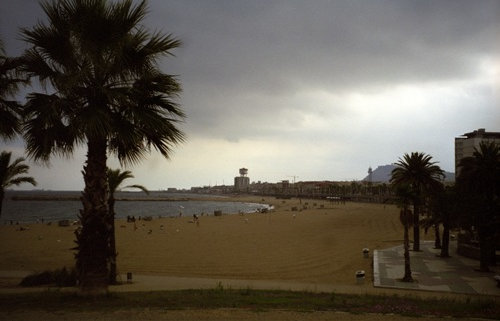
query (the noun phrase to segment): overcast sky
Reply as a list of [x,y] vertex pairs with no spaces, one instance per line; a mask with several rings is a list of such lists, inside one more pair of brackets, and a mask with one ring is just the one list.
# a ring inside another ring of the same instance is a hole
[[[360,180],[366,176],[368,168],[396,162],[403,154],[415,151],[428,153],[445,170],[454,172],[454,137],[479,128],[500,132],[500,0],[407,1],[357,0],[336,1],[302,0],[226,0],[150,0],[145,27],[172,34],[183,41],[183,46],[175,51],[176,56],[163,59],[160,66],[164,72],[178,75],[183,88],[179,102],[188,116],[182,127],[188,140],[176,148],[169,161],[154,152],[139,165],[129,168],[137,177],[129,182],[144,185],[150,189],[183,188],[207,185],[232,185],[240,167],[248,168],[250,181],[311,180]],[[19,39],[19,28],[32,26],[44,16],[36,0],[8,0],[0,2],[0,36],[4,40],[8,56],[20,54],[25,46]],[[86,151],[83,147],[70,159],[53,158],[50,167],[30,163],[30,172],[39,182],[38,188],[58,190],[78,190],[84,188],[81,173]],[[10,150],[17,156],[25,155],[23,141],[0,142],[0,150]],[[119,163],[111,156],[108,166],[117,167]]]

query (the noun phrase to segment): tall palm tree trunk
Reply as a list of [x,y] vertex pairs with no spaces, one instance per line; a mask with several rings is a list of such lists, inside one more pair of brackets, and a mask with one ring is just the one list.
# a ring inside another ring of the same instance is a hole
[[491,227],[492,223],[487,219],[491,216],[482,212],[478,216],[479,220],[478,225],[478,230],[480,253],[480,266],[479,270],[483,272],[490,272],[489,265],[494,265],[495,261],[494,252],[495,254],[494,237],[494,232]]
[[480,257],[480,266],[479,270],[482,272],[489,272],[490,254],[488,238],[486,230],[488,229],[484,226],[480,226],[479,229],[479,235]]
[[489,211],[488,217],[491,218],[487,226],[487,233],[488,255],[488,265],[496,266],[496,229],[495,218],[498,214],[494,212],[498,209],[493,208],[491,205],[495,202],[492,196],[488,200],[488,213]]
[[404,263],[405,269],[404,276],[402,280],[402,281],[407,282],[411,282],[413,281],[410,262],[409,243],[409,230],[408,223],[404,223]]
[[[110,237],[109,247],[110,255],[110,259],[109,284],[116,284],[117,272],[117,265],[116,260],[117,254],[116,249],[115,226],[115,213],[110,211],[109,216],[109,224],[111,228]],[[108,207],[113,210],[114,206],[115,200],[111,192],[108,201]]]
[[83,208],[80,212],[82,226],[81,230],[76,232],[77,242],[76,266],[78,274],[79,284],[83,293],[90,294],[98,294],[107,292],[108,275],[109,241],[110,233],[108,203],[108,190],[106,176],[107,144],[105,138],[88,138],[88,146],[87,161],[83,171],[85,187],[81,197]]
[[443,257],[449,257],[449,230],[450,232],[449,224],[447,223],[443,223],[443,231],[442,244],[440,256]]
[[415,201],[414,204],[413,228],[413,251],[420,251],[420,228],[419,221],[420,213],[420,209],[418,201]]
[[3,188],[0,188],[0,216],[1,218],[3,204],[3,200],[5,195],[4,196],[4,192]]
[[440,235],[439,223],[434,223],[433,227],[434,229],[435,237],[435,241],[434,248],[437,249],[441,249],[442,247]]

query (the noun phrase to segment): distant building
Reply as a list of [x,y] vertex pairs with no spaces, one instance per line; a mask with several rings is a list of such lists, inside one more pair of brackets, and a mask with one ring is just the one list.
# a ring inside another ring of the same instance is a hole
[[494,142],[500,145],[500,132],[488,132],[483,128],[464,134],[460,137],[455,137],[455,173],[458,177],[458,165],[461,159],[472,156],[475,148],[479,148],[480,142]]
[[234,187],[235,191],[240,192],[247,192],[249,191],[250,181],[249,177],[247,177],[248,171],[248,169],[244,168],[240,168],[239,170],[240,176],[235,177],[234,180]]

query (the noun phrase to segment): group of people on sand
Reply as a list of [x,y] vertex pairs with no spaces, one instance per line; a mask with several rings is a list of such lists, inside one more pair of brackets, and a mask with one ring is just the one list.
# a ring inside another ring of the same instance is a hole
[[193,220],[189,222],[192,222],[196,224],[198,227],[199,225],[199,216],[197,214],[193,214]]
[[[134,231],[138,229],[137,225],[136,224],[136,220],[135,216],[127,216],[127,222],[130,223],[134,223]],[[198,227],[199,225],[199,215],[197,214],[193,214],[193,220],[188,221],[191,223],[195,223]],[[162,224],[160,227],[160,230],[164,231],[164,227]],[[149,229],[148,234],[152,234],[152,230],[150,230]],[[139,215],[139,220],[140,222],[141,218]],[[203,216],[203,212],[201,215]],[[144,227],[144,224],[143,225]]]

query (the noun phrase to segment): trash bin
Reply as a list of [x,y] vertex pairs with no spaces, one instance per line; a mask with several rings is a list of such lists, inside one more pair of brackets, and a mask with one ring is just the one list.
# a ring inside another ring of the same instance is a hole
[[356,283],[358,284],[362,284],[364,283],[365,275],[365,271],[363,270],[358,270],[360,271],[356,271]]
[[370,250],[368,248],[364,248],[362,251],[364,259],[365,258],[369,258],[369,254]]

